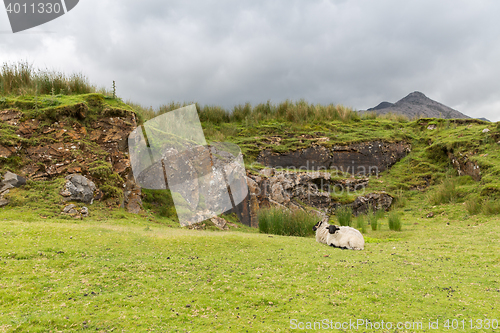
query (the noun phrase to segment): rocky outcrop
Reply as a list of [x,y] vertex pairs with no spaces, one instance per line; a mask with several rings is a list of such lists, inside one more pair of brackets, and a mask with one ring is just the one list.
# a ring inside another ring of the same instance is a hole
[[470,156],[474,155],[474,153],[464,154],[459,153],[458,157],[452,153],[448,152],[448,156],[450,159],[454,167],[457,171],[460,176],[471,176],[473,180],[477,181],[481,181],[481,171],[479,165],[475,162],[470,160]]
[[78,201],[87,203],[92,205],[94,198],[94,192],[96,191],[96,187],[94,183],[85,177],[79,174],[73,174],[67,176],[65,185],[63,189],[60,194],[63,196],[65,201]]
[[277,153],[270,150],[265,150],[260,153],[257,159],[258,162],[266,166],[274,168],[294,168],[298,170],[310,170],[314,171],[329,170],[334,170],[340,173],[346,173],[363,176],[374,175],[386,170],[403,158],[411,151],[411,145],[407,143],[403,142],[390,143],[381,141],[374,141],[372,142],[360,143],[343,146],[336,146],[332,148],[328,148],[321,146],[315,146],[304,149],[286,153]]
[[[128,136],[137,126],[135,114],[129,110],[104,107],[99,111],[100,118],[91,121],[88,116],[90,111],[85,102],[67,107],[58,107],[46,110],[38,118],[26,119],[20,110],[10,109],[0,111],[0,122],[10,125],[9,131],[13,131],[9,140],[3,140],[0,146],[0,158],[16,158],[16,163],[20,165],[19,173],[25,177],[34,180],[45,180],[77,173],[86,177],[99,187],[103,185],[101,195],[96,197],[119,199],[121,190],[127,191],[123,197],[127,202],[128,210],[136,212],[140,209],[140,188],[129,183],[127,177],[130,171],[130,162],[128,154]],[[81,123],[82,119],[86,121],[86,126]],[[87,101],[88,106],[93,101]],[[32,144],[35,139],[37,144]]]
[[125,184],[123,204],[122,207],[126,209],[128,213],[139,214],[142,209],[141,191],[141,187],[136,183],[132,173],[130,173],[127,178],[127,180]]
[[391,206],[393,201],[393,197],[388,194],[384,192],[378,193],[369,193],[369,194],[357,197],[353,203],[348,205],[351,207],[355,216],[368,213],[370,206],[374,211],[379,210],[388,210]]
[[332,179],[331,174],[326,172],[300,172],[278,171],[274,169],[263,169],[258,176],[247,172],[247,182],[249,190],[249,195],[241,205],[244,218],[243,223],[254,227],[258,227],[257,211],[263,207],[276,206],[291,210],[302,209],[309,209],[305,206],[314,208],[316,213],[320,219],[332,213],[338,208],[345,205],[332,200],[330,193],[338,193],[346,191],[359,194],[358,198],[347,206],[351,206],[355,215],[366,213],[369,206],[376,210],[387,210],[391,207],[393,198],[385,192],[364,194],[369,182],[369,178]]

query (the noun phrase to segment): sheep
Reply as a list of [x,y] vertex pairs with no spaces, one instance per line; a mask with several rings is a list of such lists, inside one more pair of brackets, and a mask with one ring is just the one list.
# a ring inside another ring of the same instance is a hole
[[364,239],[361,233],[357,230],[351,227],[330,225],[326,228],[328,229],[328,234],[326,240],[326,244],[330,246],[339,248],[343,249],[362,250],[364,249]]
[[320,220],[317,224],[313,226],[312,230],[316,232],[316,238],[317,242],[325,244],[327,244],[328,229],[329,225],[327,222],[327,220],[323,219],[324,220]]

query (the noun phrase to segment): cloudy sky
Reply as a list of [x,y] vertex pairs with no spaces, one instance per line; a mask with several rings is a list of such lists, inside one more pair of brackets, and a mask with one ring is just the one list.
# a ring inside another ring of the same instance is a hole
[[484,117],[500,122],[500,1],[424,0],[183,0],[82,0],[75,8],[60,18],[22,33],[12,34],[6,12],[0,9],[0,63],[25,60],[37,67],[67,72],[82,72],[93,84],[110,88],[113,80],[117,81],[117,94],[124,99],[155,107],[173,101],[197,101],[203,104],[218,104],[229,108],[236,104],[305,99],[314,103],[339,103],[361,110],[377,105],[381,101],[395,102],[413,91],[421,91],[429,97],[473,117]]

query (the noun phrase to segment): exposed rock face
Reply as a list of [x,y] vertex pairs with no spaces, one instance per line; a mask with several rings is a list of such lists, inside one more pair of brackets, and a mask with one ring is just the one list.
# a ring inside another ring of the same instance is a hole
[[462,155],[458,157],[453,154],[449,152],[448,155],[459,175],[462,176],[466,175],[471,176],[473,180],[477,181],[481,181],[481,171],[479,166],[476,161],[475,163],[469,159],[469,154]]
[[261,175],[263,176],[258,176],[247,173],[247,182],[250,194],[242,204],[245,218],[242,222],[253,227],[258,227],[257,213],[260,208],[275,206],[293,210],[306,208],[302,204],[315,208],[319,219],[323,218],[342,205],[332,200],[329,193],[345,191],[359,193],[359,197],[348,206],[352,207],[355,215],[366,213],[370,205],[376,210],[386,210],[391,207],[393,198],[386,193],[371,193],[365,194],[365,189],[369,182],[369,178],[332,180],[330,173],[322,172],[293,172],[277,171],[273,169],[263,169]]
[[393,201],[393,197],[388,194],[384,192],[380,193],[370,193],[366,195],[358,197],[353,203],[348,205],[348,206],[352,207],[354,215],[356,216],[360,214],[366,214],[371,206],[375,210],[386,210],[391,207]]
[[60,194],[65,197],[64,201],[79,201],[91,204],[94,198],[94,194],[96,187],[94,183],[85,177],[79,174],[74,174],[66,176],[66,183],[63,189]]
[[[99,186],[108,180],[100,177],[107,177],[108,173],[99,173],[92,170],[106,162],[113,174],[113,187],[118,188],[123,188],[131,191],[135,197],[140,196],[140,188],[125,184],[130,168],[130,163],[128,155],[128,136],[137,126],[135,113],[122,109],[106,108],[100,111],[101,117],[86,127],[74,119],[87,119],[88,108],[85,102],[68,107],[58,107],[48,111],[38,119],[24,119],[22,111],[10,109],[0,111],[0,121],[14,127],[17,135],[21,139],[40,138],[40,144],[35,146],[25,144],[19,140],[0,144],[0,158],[6,158],[17,156],[22,158],[20,174],[32,180],[44,180],[76,173],[82,174]],[[128,211],[137,211],[136,202],[140,204],[140,200],[131,199],[133,208]],[[43,121],[44,119],[52,122]],[[121,179],[125,180],[122,184]]]
[[127,178],[125,185],[124,192],[124,199],[123,206],[127,211],[127,212],[135,214],[139,214],[142,208],[141,191],[141,187],[136,183],[132,174],[130,173]]
[[295,168],[299,170],[314,170],[318,171],[331,169],[352,174],[365,176],[370,175],[375,175],[389,168],[394,164],[406,156],[411,150],[411,145],[404,142],[390,143],[379,141],[354,144],[347,146],[336,146],[331,149],[320,146],[315,146],[305,149],[283,154],[274,153],[270,150],[261,151],[257,159],[258,162],[269,167],[278,168]]

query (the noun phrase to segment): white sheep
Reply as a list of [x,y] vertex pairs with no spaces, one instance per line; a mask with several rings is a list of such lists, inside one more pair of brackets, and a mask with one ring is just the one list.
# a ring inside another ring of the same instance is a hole
[[327,219],[324,219],[319,221],[316,225],[314,225],[312,230],[316,232],[316,238],[317,242],[325,244],[327,244],[328,231],[328,227],[331,226],[327,223]]
[[358,230],[351,227],[345,226],[340,226],[330,225],[326,228],[328,232],[326,240],[327,245],[343,249],[362,250],[364,249],[364,239],[362,235]]

